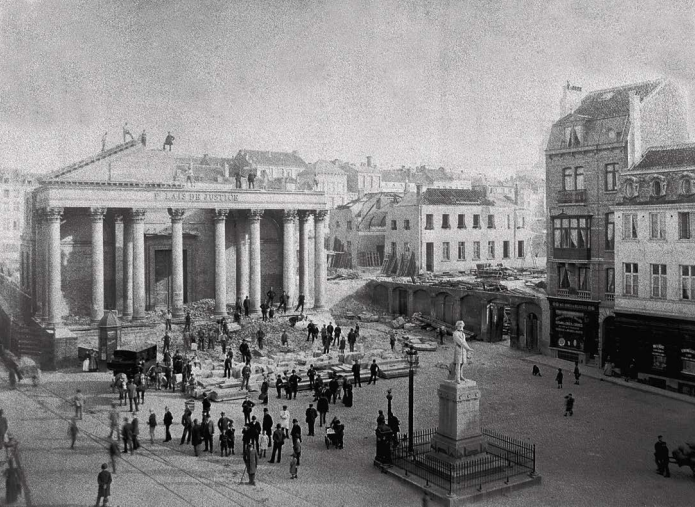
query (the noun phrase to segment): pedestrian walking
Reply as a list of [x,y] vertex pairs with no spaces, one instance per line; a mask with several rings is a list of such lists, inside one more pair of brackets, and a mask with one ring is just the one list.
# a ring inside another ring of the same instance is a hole
[[110,439],[109,452],[113,473],[117,473],[116,466],[116,460],[120,455],[120,449],[118,443],[118,439],[119,438],[115,437]]
[[286,405],[284,405],[282,410],[280,413],[280,424],[282,428],[285,433],[285,437],[289,439],[289,436],[290,414]]
[[558,368],[558,371],[556,375],[556,381],[558,386],[558,390],[562,388],[563,380],[563,373],[561,368]]
[[273,446],[271,458],[269,461],[271,463],[275,463],[275,458],[277,454],[277,462],[280,463],[281,459],[282,446],[284,445],[285,436],[285,432],[278,422],[276,429],[273,433]]
[[358,361],[359,360],[355,360],[353,366],[352,365],[353,380],[353,384],[356,385],[361,388],[361,367]]
[[533,367],[532,371],[532,375],[535,376],[542,377],[540,370],[538,366],[534,364]]
[[163,423],[165,426],[165,438],[164,442],[168,442],[172,440],[170,431],[170,427],[173,423],[173,416],[170,411],[168,407],[165,407],[165,414],[163,418]]
[[291,479],[296,479],[297,477],[298,467],[298,463],[296,455],[293,453],[291,457],[290,466],[290,471]]
[[307,436],[313,436],[315,435],[314,431],[315,421],[318,416],[317,410],[314,407],[313,403],[310,403],[306,411],[305,416],[306,416],[305,420],[308,426],[308,431]]
[[373,381],[375,385],[376,384],[379,371],[379,367],[376,362],[375,358],[370,366],[370,378],[367,384],[370,385]]
[[326,414],[329,410],[329,401],[324,391],[322,391],[319,396],[317,403],[317,409],[320,415],[319,420],[319,426],[322,427],[326,422]]
[[74,450],[76,441],[79,431],[77,424],[77,418],[73,417],[70,422],[68,428],[68,435],[71,440],[71,445],[70,449]]
[[[297,304],[294,311],[296,312],[299,311],[303,314],[304,307],[305,301],[305,295],[302,293],[300,293]],[[298,309],[302,308],[301,309],[301,310]]]
[[266,444],[269,448],[270,442],[272,438],[273,425],[273,421],[272,417],[269,413],[268,408],[264,408],[264,412],[262,426],[262,432],[266,435],[268,439]]
[[112,478],[111,474],[107,469],[108,467],[106,463],[101,465],[101,470],[98,476],[98,494],[95,506],[99,507],[99,502],[103,499],[102,506],[107,506],[109,500],[110,494],[110,487],[112,482]]
[[191,442],[193,446],[195,457],[199,456],[199,448],[202,441],[202,434],[201,427],[199,424],[197,419],[194,419],[191,430]]
[[581,375],[580,371],[579,370],[579,362],[577,361],[575,361],[574,374],[575,380],[575,384],[578,385],[579,385],[579,379]]
[[663,439],[662,435],[659,435],[657,441],[654,445],[654,454],[657,467],[657,473],[667,478],[670,477],[669,460],[669,450],[667,444]]
[[574,415],[573,414],[574,400],[571,393],[566,396],[565,397],[565,417],[569,415],[570,416]]
[[257,470],[258,459],[259,459],[258,451],[250,445],[246,445],[244,448],[243,454],[247,472],[249,476],[249,485],[255,485],[255,478]]
[[[114,432],[117,439],[119,435],[118,436],[119,415],[116,406],[115,401],[111,405],[111,410],[109,414],[109,419],[110,431],[109,438],[113,438]],[[5,440],[0,440],[1,442]]]
[[132,451],[138,450],[140,446],[139,439],[139,421],[137,415],[134,415],[131,422],[132,430]]
[[156,416],[153,409],[150,409],[150,412],[148,422],[149,432],[151,443],[152,446],[154,444],[155,430],[157,425]]
[[183,429],[181,438],[180,445],[184,445],[184,442],[189,443],[191,442],[192,434],[191,436],[192,424],[192,412],[187,408],[186,408],[182,417],[181,422]]
[[126,454],[128,453],[128,449],[130,448],[132,454],[133,451],[132,442],[132,426],[130,423],[128,418],[123,418],[124,423],[121,430],[121,437],[124,444],[124,448],[123,453]]
[[83,409],[85,402],[85,398],[80,389],[77,389],[74,397],[73,398],[73,403],[75,410],[75,417],[82,421],[83,415]]

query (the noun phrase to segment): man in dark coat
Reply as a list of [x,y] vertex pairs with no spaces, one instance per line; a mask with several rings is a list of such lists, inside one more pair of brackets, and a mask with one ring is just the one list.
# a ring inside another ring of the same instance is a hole
[[199,456],[199,447],[202,442],[202,434],[201,427],[198,423],[198,419],[194,419],[191,430],[191,442],[193,446],[195,456]]
[[373,381],[376,385],[379,368],[377,364],[375,358],[370,366],[370,378],[367,384],[370,385]]
[[134,402],[136,413],[139,409],[139,399],[136,387],[131,378],[130,380],[129,378],[126,388],[129,402],[130,406],[130,412],[132,413],[134,412],[133,407]]
[[287,303],[289,298],[285,290],[283,292],[280,297],[278,308],[278,312],[282,307],[283,313],[287,313]]
[[353,384],[359,386],[361,389],[361,374],[360,372],[361,368],[359,363],[356,359],[352,367],[353,379]]
[[250,399],[248,394],[245,399],[242,403],[242,410],[244,417],[244,423],[246,424],[251,422],[251,414],[252,410],[255,405]]
[[165,427],[165,438],[164,443],[172,440],[170,431],[170,427],[173,423],[173,416],[168,408],[169,407],[165,407],[165,414],[163,419],[163,423]]
[[249,485],[255,485],[255,478],[257,469],[258,459],[258,451],[254,447],[250,445],[245,445],[243,453],[244,459],[249,477]]
[[314,431],[315,421],[318,415],[317,411],[314,407],[313,404],[309,404],[309,406],[306,411],[306,421],[308,425],[308,436],[313,436],[315,435]]
[[254,444],[257,449],[259,448],[259,440],[262,429],[261,423],[257,420],[254,415],[251,420],[251,424],[250,426],[251,430],[251,434],[250,436],[251,440]]
[[95,505],[98,507],[99,506],[99,502],[103,497],[103,501],[102,505],[105,506],[108,504],[108,500],[110,496],[110,486],[112,482],[112,478],[111,473],[106,469],[108,468],[106,463],[101,465],[101,470],[98,476],[98,493],[97,500]]
[[277,462],[280,463],[281,459],[281,453],[285,438],[285,433],[280,424],[276,424],[276,429],[273,433],[273,448],[270,463],[275,463],[275,457],[277,452]]
[[230,350],[227,355],[224,362],[224,374],[223,376],[227,378],[231,378],[232,356],[231,350]]
[[272,417],[269,413],[267,408],[264,408],[264,413],[262,426],[262,430],[268,437],[268,447],[270,447],[272,441],[273,421]]
[[314,368],[313,364],[312,364],[307,372],[307,373],[309,380],[309,385],[310,389],[314,389],[314,379],[316,374],[316,370]]
[[275,386],[277,391],[277,397],[279,400],[282,396],[283,381],[281,376],[282,375],[278,374],[276,380],[276,382]]
[[333,334],[334,330],[334,325],[333,327],[332,322],[329,322],[329,324],[326,328],[327,333],[327,337],[329,341],[329,342],[333,340],[334,340]]
[[124,418],[124,423],[121,430],[121,436],[124,444],[124,448],[123,453],[128,454],[128,448],[131,447],[131,453],[133,449],[132,446],[132,426],[129,422],[128,418]]
[[132,450],[134,451],[140,448],[139,438],[139,421],[136,414],[134,415],[131,423],[132,429]]
[[246,296],[243,302],[244,313],[247,318],[249,315],[250,305],[250,301],[248,296]]
[[351,328],[348,334],[348,340],[350,352],[354,352],[354,347],[356,340],[356,335],[353,329]]
[[318,399],[317,404],[317,409],[319,413],[320,417],[319,422],[319,426],[322,427],[326,422],[326,414],[329,410],[329,401],[327,397],[325,392],[321,392]]
[[203,415],[208,415],[208,417],[210,413],[211,403],[207,393],[203,393],[202,406],[202,411]]
[[290,435],[293,441],[297,439],[301,441],[302,440],[301,429],[297,419],[293,419],[293,424],[292,428],[290,432]]
[[[261,349],[262,351],[263,347],[265,335],[264,331],[259,327],[256,334],[258,347],[260,351]],[[265,318],[264,316],[264,320],[266,320]]]
[[306,341],[309,341],[313,336],[313,329],[315,325],[314,325],[312,321],[311,320],[307,326],[307,337]]
[[329,385],[330,398],[332,399],[332,403],[335,404],[337,398],[339,386],[339,382],[337,380],[335,376],[330,380]]
[[[263,302],[260,306],[261,311],[262,315],[262,321],[264,321],[264,322],[268,320],[268,312],[269,306],[267,303]],[[261,348],[263,347],[258,347]]]
[[339,343],[340,343],[340,339],[342,332],[342,330],[340,326],[336,323],[336,325],[334,331],[334,339],[333,344],[335,345]]
[[303,313],[305,301],[305,296],[304,294],[300,294],[298,298],[298,302],[296,308],[295,307],[295,312],[297,312],[301,306],[301,313]]
[[298,385],[301,380],[301,378],[297,375],[295,370],[292,370],[292,374],[289,378],[290,392],[294,400],[296,397],[298,389]]
[[191,320],[190,311],[187,311],[185,317],[185,321],[184,332],[190,332],[191,330]]
[[183,417],[182,415],[181,423],[183,427],[182,437],[181,438],[180,445],[184,445],[184,442],[189,443],[191,442],[192,435],[191,434],[192,425],[191,418],[192,412],[186,407]]
[[244,339],[240,345],[239,350],[242,356],[244,362],[246,363],[250,362],[251,358],[251,354],[250,349],[248,343],[246,339]]
[[660,434],[657,441],[654,446],[655,451],[654,455],[657,466],[657,473],[666,477],[670,477],[669,462],[669,450],[666,442],[664,442]]
[[273,287],[270,287],[270,289],[266,294],[268,305],[269,307],[274,305],[274,299],[276,295],[276,294],[273,289]]

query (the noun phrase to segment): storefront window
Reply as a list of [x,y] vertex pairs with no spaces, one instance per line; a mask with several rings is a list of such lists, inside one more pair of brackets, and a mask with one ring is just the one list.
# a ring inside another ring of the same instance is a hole
[[695,376],[695,350],[691,349],[681,349],[682,368],[681,373],[686,375]]
[[664,345],[658,344],[652,344],[652,369],[662,371],[666,369],[667,360],[666,359],[666,353]]

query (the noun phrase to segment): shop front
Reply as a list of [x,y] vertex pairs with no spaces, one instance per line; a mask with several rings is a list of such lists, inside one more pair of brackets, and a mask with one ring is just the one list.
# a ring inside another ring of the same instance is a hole
[[615,364],[624,371],[634,359],[637,369],[638,377],[652,385],[695,396],[695,321],[667,318],[636,314],[616,313],[616,337]]
[[591,362],[598,353],[598,336],[599,302],[574,300],[548,297],[550,308],[550,350],[552,356],[570,361],[579,361],[582,365]]

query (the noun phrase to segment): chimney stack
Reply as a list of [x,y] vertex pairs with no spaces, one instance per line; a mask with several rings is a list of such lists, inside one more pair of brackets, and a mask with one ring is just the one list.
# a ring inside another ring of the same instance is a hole
[[225,179],[229,178],[229,165],[226,160],[224,163],[224,177]]
[[367,167],[372,167],[372,156],[368,156],[366,157],[367,161]]
[[639,97],[635,91],[631,91],[629,97],[629,111],[630,131],[628,143],[628,167],[639,162],[641,158],[642,152],[641,125],[641,102]]
[[570,85],[570,81],[567,81],[565,86],[563,86],[563,95],[561,101],[561,107],[563,116],[572,112],[580,105],[582,98],[582,87]]
[[419,204],[421,200],[422,186],[421,184],[417,184],[416,187],[416,195],[417,203]]
[[515,183],[514,188],[514,204],[517,205],[519,204],[519,192],[518,183]]

